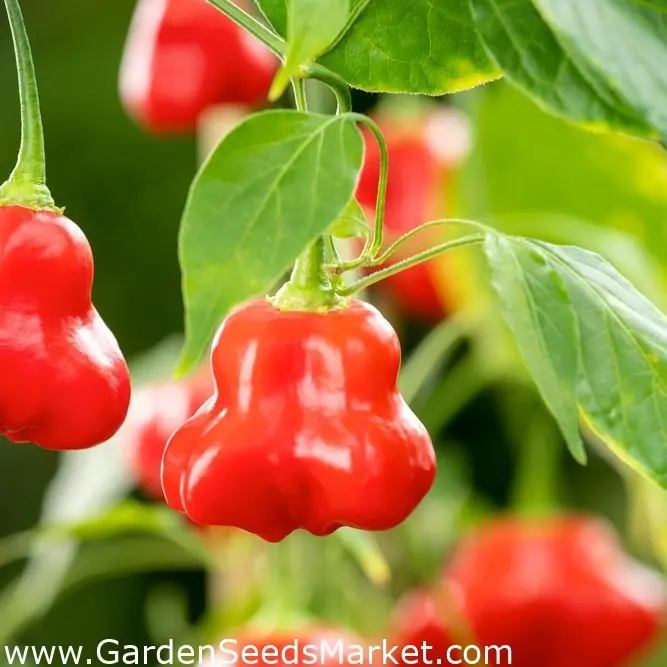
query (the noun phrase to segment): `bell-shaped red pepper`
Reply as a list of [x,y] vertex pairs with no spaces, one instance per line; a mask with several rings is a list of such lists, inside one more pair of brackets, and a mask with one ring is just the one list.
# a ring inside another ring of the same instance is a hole
[[[447,216],[448,208],[446,193],[451,172],[467,153],[468,130],[462,118],[453,110],[441,109],[406,117],[384,113],[375,119],[383,132],[389,154],[389,173],[384,221],[386,239],[389,243],[423,223]],[[443,295],[432,263],[422,263],[383,280],[376,288],[389,296],[398,308],[405,314],[429,321],[438,320],[453,309],[452,298],[443,300]],[[368,212],[370,216],[374,216],[381,165],[380,153],[377,143],[367,129],[364,133],[365,141],[365,160],[356,194],[359,202]],[[426,249],[438,240],[439,235],[431,230],[422,234],[406,244],[394,255],[393,262]]]
[[132,412],[134,418],[128,443],[129,457],[132,470],[139,485],[148,495],[155,499],[163,499],[161,476],[162,459],[168,440],[177,428],[193,415],[212,394],[212,383],[207,369],[182,382],[166,382],[162,384],[149,386],[135,393],[132,402]]
[[21,107],[21,141],[17,163],[9,178],[0,187],[0,399],[0,434],[16,442],[32,442],[47,449],[83,449],[110,439],[124,421],[130,401],[129,371],[115,339],[91,303],[93,260],[91,249],[82,231],[57,208],[46,184],[44,140],[35,72],[27,33],[18,0],[5,0],[16,55]]
[[138,124],[155,133],[173,133],[190,131],[196,128],[199,117],[208,108],[223,103],[255,105],[265,100],[279,62],[265,47],[204,0],[139,0],[129,33],[122,62],[119,83],[121,99],[126,109]]
[[124,421],[130,398],[129,372],[116,340],[91,303],[93,260],[90,246],[80,229],[69,219],[52,210],[35,210],[21,206],[0,206],[0,377],[4,378],[0,391],[0,433],[15,442],[33,442],[46,449],[82,449],[103,442],[112,436]]
[[659,635],[665,599],[663,582],[660,578],[624,554],[612,529],[596,519],[581,517],[564,517],[544,520],[511,518],[492,521],[462,543],[445,572],[444,586],[457,598],[478,645],[506,645],[511,647],[513,667],[622,667]]
[[216,388],[215,396],[173,435],[164,454],[162,477],[166,501],[198,524],[234,526],[276,543],[298,528],[324,536],[345,525],[368,530],[386,530],[404,521],[431,487],[435,472],[435,457],[428,434],[396,390],[400,361],[400,349],[396,333],[376,309],[360,300],[328,313],[281,311],[265,300],[253,300],[228,316],[215,338],[211,362]]

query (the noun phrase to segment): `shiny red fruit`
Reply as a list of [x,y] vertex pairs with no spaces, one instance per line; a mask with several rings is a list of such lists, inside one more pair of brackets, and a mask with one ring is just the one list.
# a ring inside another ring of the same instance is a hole
[[32,442],[44,448],[57,450],[84,449],[108,440],[124,422],[130,399],[130,381],[128,369],[116,340],[91,303],[93,260],[91,249],[83,233],[71,220],[50,210],[37,211],[19,206],[2,206],[0,210],[0,378],[0,434],[15,442]]
[[194,523],[238,527],[275,543],[300,527],[316,535],[327,535],[343,525],[369,530],[384,530],[399,524],[409,515],[431,487],[435,472],[435,457],[428,434],[397,391],[397,379],[400,363],[400,349],[396,333],[375,308],[361,301],[328,313],[281,311],[265,300],[255,300],[236,310],[225,320],[214,341],[211,364],[216,386],[216,396],[172,436],[165,453],[162,476],[166,500],[174,508],[185,512]]
[[509,645],[512,650],[512,666],[518,667],[622,667],[659,636],[665,599],[662,579],[626,556],[610,527],[596,519],[581,517],[563,517],[543,521],[512,518],[492,521],[463,542],[445,572],[445,585],[458,599],[478,645]]
[[276,58],[263,46],[205,0],[139,0],[129,33],[121,67],[119,87],[123,104],[135,121],[153,133],[176,133],[194,130],[202,113],[210,107],[225,103],[255,105],[265,100],[278,64]]

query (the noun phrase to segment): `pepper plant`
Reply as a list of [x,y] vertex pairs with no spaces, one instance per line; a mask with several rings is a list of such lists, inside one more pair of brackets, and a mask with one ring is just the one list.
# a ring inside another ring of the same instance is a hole
[[[268,110],[251,115],[220,142],[195,178],[183,217],[180,240],[187,337],[179,367],[182,374],[192,369],[205,352],[224,314],[249,298],[266,293],[296,260],[294,276],[273,301],[284,310],[330,312],[346,308],[351,297],[363,288],[417,264],[465,246],[477,246],[486,259],[497,302],[547,407],[559,424],[572,454],[582,464],[587,459],[581,429],[595,433],[623,462],[666,487],[667,439],[663,423],[667,402],[667,318],[610,263],[587,248],[555,245],[538,239],[505,234],[477,220],[427,220],[384,249],[383,220],[388,164],[384,140],[373,120],[350,111],[349,87],[375,92],[438,95],[465,90],[503,76],[545,109],[595,130],[627,132],[652,142],[667,139],[664,61],[667,56],[666,13],[662,3],[627,0],[524,0],[520,2],[461,1],[435,7],[424,0],[411,0],[408,13],[398,0],[314,3],[307,0],[259,0],[260,20],[227,0],[209,2],[267,46],[283,63],[271,91],[275,98],[291,80],[297,110]],[[375,218],[358,257],[342,261],[332,250],[331,237],[341,233],[340,220],[348,219],[362,162],[361,125],[373,133],[383,158]],[[452,229],[450,239],[355,281],[344,280],[355,269],[379,266],[421,229],[438,226]],[[338,98],[338,114],[331,116],[309,112],[304,85],[309,77],[326,83]],[[638,44],[647,57],[638,65],[632,56]]]
[[[134,119],[156,133],[192,131],[208,107],[221,102],[293,104],[251,114],[216,145],[194,180],[183,218],[180,241],[187,334],[178,369],[189,380],[148,389],[136,429],[135,468],[145,489],[200,525],[237,526],[275,543],[300,527],[319,537],[331,534],[374,583],[387,581],[389,568],[368,534],[337,530],[345,525],[374,532],[396,527],[410,515],[435,482],[435,458],[430,439],[453,411],[441,406],[437,423],[421,424],[409,407],[441,340],[428,338],[412,359],[397,391],[400,356],[397,334],[378,311],[358,299],[362,290],[468,248],[486,264],[489,286],[541,395],[577,461],[585,462],[584,439],[598,442],[644,477],[667,487],[667,437],[664,430],[667,318],[621,274],[635,268],[618,253],[615,267],[592,250],[504,232],[489,219],[430,218],[429,183],[423,180],[419,206],[387,197],[390,174],[398,174],[381,124],[352,110],[350,90],[435,96],[456,93],[502,77],[544,109],[594,131],[621,132],[657,146],[667,141],[667,4],[654,0],[453,0],[436,4],[422,0],[258,0],[256,8],[227,0],[200,1],[190,13],[174,0],[156,32],[153,12],[169,4],[141,0],[127,44],[120,82],[122,101]],[[86,240],[55,206],[45,186],[43,141],[34,73],[17,0],[6,0],[17,49],[24,133],[17,169],[0,191],[0,343],[2,376],[20,378],[19,390],[0,395],[0,430],[14,440],[32,440],[47,448],[84,448],[107,438],[121,425],[129,398],[127,370],[118,349],[90,303],[92,261]],[[586,627],[585,666],[622,664],[657,636],[664,602],[660,580],[645,572],[643,589],[627,596],[626,583],[639,572],[603,527],[587,518],[548,519],[541,528],[530,517],[494,522],[465,543],[433,591],[427,591],[396,635],[447,645],[464,624],[472,639],[503,642],[510,636],[521,661],[570,664]],[[161,542],[135,567],[204,566],[217,575],[219,543],[234,562],[235,539],[194,529],[164,507],[152,511],[129,503],[89,523],[55,527],[56,535],[90,540],[140,528],[180,549],[174,560]],[[68,564],[36,562],[0,609],[2,636],[13,636],[71,584],[64,575]],[[519,508],[552,512],[555,465],[548,426],[529,430],[517,492]],[[244,607],[239,617],[296,626],[307,603],[270,607],[294,585],[262,580],[269,603],[256,617]],[[171,71],[170,51],[208,56],[201,70]],[[124,557],[83,569],[74,584],[122,569],[128,559]],[[321,113],[309,78],[332,90],[338,112]],[[574,240],[565,220],[543,225],[544,237]],[[524,572],[524,550],[541,552],[548,567]],[[569,587],[588,591],[587,604],[570,613]],[[468,366],[460,366],[453,385],[466,401]],[[154,67],[138,87],[134,58]],[[339,241],[355,238],[357,253],[341,257]],[[333,552],[333,541],[308,540],[318,567],[320,542]],[[199,364],[211,346],[212,381]],[[402,224],[403,204],[406,216],[423,215],[422,225]],[[52,233],[74,252],[59,257]],[[15,603],[27,590],[38,604]],[[128,491],[113,487],[106,505]],[[457,588],[464,608],[451,601],[451,587]],[[220,596],[213,576],[213,612]],[[467,325],[453,318],[449,332]],[[538,610],[541,624],[525,624]],[[361,169],[377,171],[365,182]],[[448,614],[440,613],[444,589]],[[280,570],[280,551],[270,551]],[[258,40],[273,56],[256,50]],[[519,591],[512,574],[526,583]],[[606,642],[609,626],[619,630]],[[247,552],[235,554],[242,567]]]

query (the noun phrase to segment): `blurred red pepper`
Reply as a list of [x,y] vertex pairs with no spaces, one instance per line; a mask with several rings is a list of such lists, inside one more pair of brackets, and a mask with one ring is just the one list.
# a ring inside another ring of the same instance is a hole
[[[428,221],[445,217],[448,213],[447,188],[452,170],[459,164],[467,152],[468,130],[461,116],[453,110],[441,109],[427,113],[404,116],[386,113],[375,118],[386,140],[389,157],[389,174],[384,222],[386,242],[391,243],[403,234]],[[454,308],[441,293],[433,263],[423,263],[383,280],[375,287],[389,295],[403,313],[428,321],[437,321]],[[357,191],[357,198],[370,216],[374,218],[381,163],[379,148],[371,133],[365,129],[365,161]],[[408,242],[395,254],[390,263],[426,249],[442,238],[442,234],[429,230]]]
[[[451,609],[445,604],[439,604],[439,600],[429,590],[416,590],[407,594],[399,603],[393,615],[390,630],[391,643],[403,647],[416,647],[419,651],[419,657],[416,663],[409,662],[405,664],[429,664],[422,659],[432,660],[434,665],[437,659],[441,659],[445,665],[445,659],[448,648],[457,642],[447,628],[451,625],[445,622],[445,615]],[[430,647],[428,654],[424,656],[422,650],[424,643]]]
[[588,517],[565,517],[541,520],[535,519],[508,518],[492,521],[463,542],[445,572],[444,585],[457,599],[478,645],[509,645],[512,650],[512,666],[520,667],[621,667],[659,635],[665,603],[663,582],[659,577],[624,554],[612,529],[603,522]]
[[322,313],[279,310],[266,300],[257,300],[240,307],[228,317],[217,334],[212,350],[212,368],[216,386],[216,396],[172,436],[164,456],[162,478],[167,502],[198,524],[234,526],[276,543],[298,528],[324,536],[345,525],[368,530],[386,530],[405,520],[431,487],[435,472],[435,457],[428,434],[401,397],[396,387],[401,350],[395,332],[377,310],[362,301],[353,301],[349,307]]
[[131,466],[139,485],[152,498],[160,500],[164,498],[161,480],[161,469],[163,454],[169,439],[176,429],[194,414],[212,394],[212,382],[207,368],[191,378],[181,382],[168,382],[147,387],[135,393],[132,412],[135,416],[128,445]]
[[258,631],[248,631],[236,637],[223,640],[216,655],[207,656],[201,667],[211,667],[221,664],[219,659],[224,657],[225,665],[238,666],[252,664],[276,667],[301,667],[307,665],[363,665],[359,654],[364,651],[362,640],[340,629],[325,627],[307,627],[291,631],[283,630],[266,633]]
[[32,442],[46,449],[84,449],[108,440],[124,422],[130,399],[130,381],[128,369],[116,340],[91,303],[93,260],[91,249],[83,233],[72,221],[53,210],[36,210],[18,205],[0,206],[0,376],[4,379],[0,393],[0,434],[15,442]]
[[187,132],[196,128],[199,116],[210,107],[223,103],[253,105],[265,100],[279,62],[265,47],[204,0],[139,0],[129,33],[121,67],[119,88],[124,106],[137,123],[154,133],[170,133]]

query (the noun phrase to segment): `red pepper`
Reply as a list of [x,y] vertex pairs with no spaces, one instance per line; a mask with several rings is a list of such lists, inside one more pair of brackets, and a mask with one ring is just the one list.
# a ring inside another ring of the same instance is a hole
[[386,530],[404,521],[431,487],[435,472],[435,457],[428,434],[401,397],[396,386],[401,350],[395,332],[377,310],[362,301],[352,301],[351,306],[324,313],[279,310],[266,300],[257,300],[240,307],[227,318],[215,338],[211,363],[217,390],[213,399],[173,435],[165,452],[162,475],[166,501],[198,524],[232,526],[252,532],[273,543],[281,540],[300,527],[316,535],[326,535],[345,525],[368,530]]
[[223,103],[255,105],[265,100],[277,67],[277,60],[265,47],[204,0],[139,0],[129,34],[121,67],[119,88],[124,106],[137,123],[154,133],[170,133],[187,132],[196,128],[199,117],[208,108]]
[[250,664],[278,667],[304,667],[308,665],[328,665],[364,664],[358,659],[364,650],[362,641],[350,633],[335,628],[321,627],[307,627],[289,632],[285,630],[268,633],[257,631],[248,631],[236,637],[223,640],[214,655],[207,656],[201,667],[210,667],[221,664],[220,659],[224,658],[225,664],[241,667]]
[[4,378],[0,392],[0,433],[15,442],[33,442],[47,449],[80,449],[89,447],[109,439],[124,421],[130,398],[129,372],[115,339],[91,303],[93,260],[90,247],[83,233],[73,222],[56,212],[12,205],[0,207],[0,377]]
[[[446,190],[452,168],[461,160],[466,149],[465,145],[456,146],[456,142],[466,142],[467,134],[459,116],[447,109],[417,116],[410,120],[385,114],[375,119],[383,132],[389,153],[389,174],[384,221],[387,241],[392,242],[401,235],[428,221],[444,217],[447,213]],[[403,313],[425,320],[436,321],[453,308],[452,303],[444,303],[433,263],[422,263],[383,280],[377,287],[390,297]],[[370,216],[374,216],[381,164],[379,148],[371,133],[365,130],[365,161],[357,191],[357,198]],[[426,232],[405,245],[393,258],[391,263],[426,249],[438,240],[438,235]]]
[[[436,596],[431,591],[418,589],[409,593],[401,600],[392,617],[391,630],[391,643],[403,647],[416,647],[419,651],[418,663],[405,662],[408,664],[429,664],[426,660],[431,660],[434,665],[439,658],[445,663],[446,652],[455,642],[454,638],[445,627],[445,613],[450,610],[448,606],[439,604]],[[425,642],[429,649],[425,656],[422,647]],[[410,661],[415,658],[410,655]]]
[[624,554],[613,531],[601,521],[584,517],[565,517],[546,520],[509,518],[493,521],[463,542],[445,572],[445,585],[461,602],[463,612],[479,645],[509,645],[512,650],[512,666],[520,667],[621,667],[658,636],[665,602],[663,583],[657,576]]
[[149,496],[159,500],[164,498],[162,489],[161,474],[162,459],[166,445],[173,432],[195,413],[211,395],[212,384],[208,370],[197,374],[191,379],[181,382],[169,382],[148,387],[136,393],[133,399],[133,411],[136,415],[129,444],[130,463],[135,476],[140,486]]

